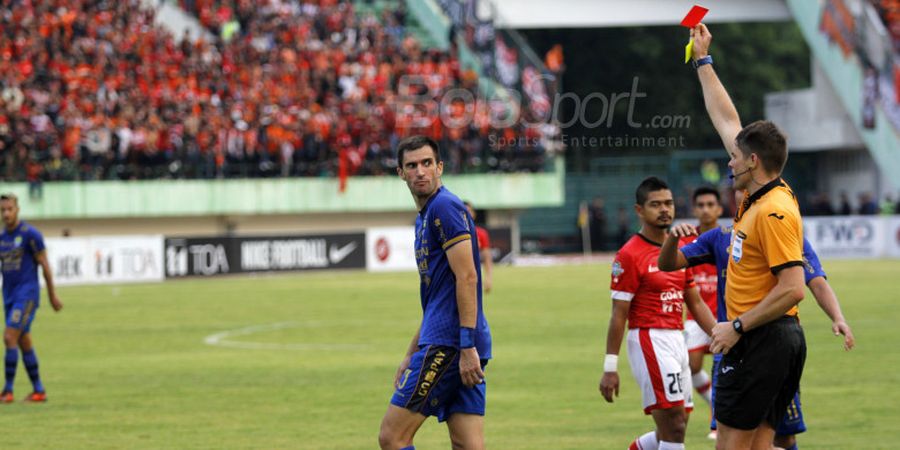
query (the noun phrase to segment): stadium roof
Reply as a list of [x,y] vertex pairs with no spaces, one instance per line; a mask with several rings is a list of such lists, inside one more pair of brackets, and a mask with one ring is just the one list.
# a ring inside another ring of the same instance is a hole
[[569,28],[612,27],[650,25],[677,25],[693,4],[698,3],[711,9],[704,22],[776,22],[793,20],[784,0],[717,0],[713,1],[685,0],[491,0],[497,9],[496,25],[501,28]]

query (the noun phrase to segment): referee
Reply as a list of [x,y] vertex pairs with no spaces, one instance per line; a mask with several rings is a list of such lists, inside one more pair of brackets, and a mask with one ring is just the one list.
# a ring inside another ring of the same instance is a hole
[[694,65],[698,73],[708,113],[727,150],[735,189],[746,191],[735,220],[731,243],[725,295],[728,322],[718,324],[713,329],[711,351],[725,354],[718,369],[714,410],[718,426],[717,449],[771,449],[775,430],[798,388],[806,355],[805,337],[797,319],[797,304],[803,297],[802,221],[794,194],[780,176],[787,160],[786,138],[772,122],[758,121],[742,127],[736,109],[715,73],[708,50],[712,37],[705,25],[701,24],[691,30]]

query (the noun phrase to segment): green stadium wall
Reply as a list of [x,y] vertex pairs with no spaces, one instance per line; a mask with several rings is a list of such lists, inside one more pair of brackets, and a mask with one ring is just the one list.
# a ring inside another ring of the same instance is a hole
[[[415,211],[406,185],[396,177],[381,177],[350,177],[344,193],[338,193],[338,180],[334,178],[301,178],[218,180],[182,180],[63,182],[44,183],[40,197],[30,197],[28,183],[0,183],[0,191],[19,195],[21,211],[31,219],[103,219],[153,217],[177,217],[327,213],[354,213]],[[553,171],[534,174],[486,174],[445,176],[444,183],[459,197],[472,200],[481,209],[521,209],[564,205],[564,177],[562,161],[557,160]]]

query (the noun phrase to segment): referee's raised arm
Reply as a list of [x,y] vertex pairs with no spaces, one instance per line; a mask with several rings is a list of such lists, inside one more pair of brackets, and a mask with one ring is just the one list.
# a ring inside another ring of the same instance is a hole
[[693,64],[697,71],[702,88],[705,105],[710,118],[716,130],[720,136],[727,151],[733,150],[735,145],[735,138],[742,128],[739,115],[729,95],[713,69],[713,59],[709,52],[712,36],[707,27],[702,23],[691,29],[691,37],[694,42],[692,50]]

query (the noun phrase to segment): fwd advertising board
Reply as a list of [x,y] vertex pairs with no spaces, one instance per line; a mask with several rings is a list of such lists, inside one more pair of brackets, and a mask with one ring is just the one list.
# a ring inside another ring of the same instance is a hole
[[886,252],[889,242],[887,234],[888,218],[865,216],[836,216],[834,217],[811,217],[803,219],[804,235],[821,258],[877,258],[887,256]]

